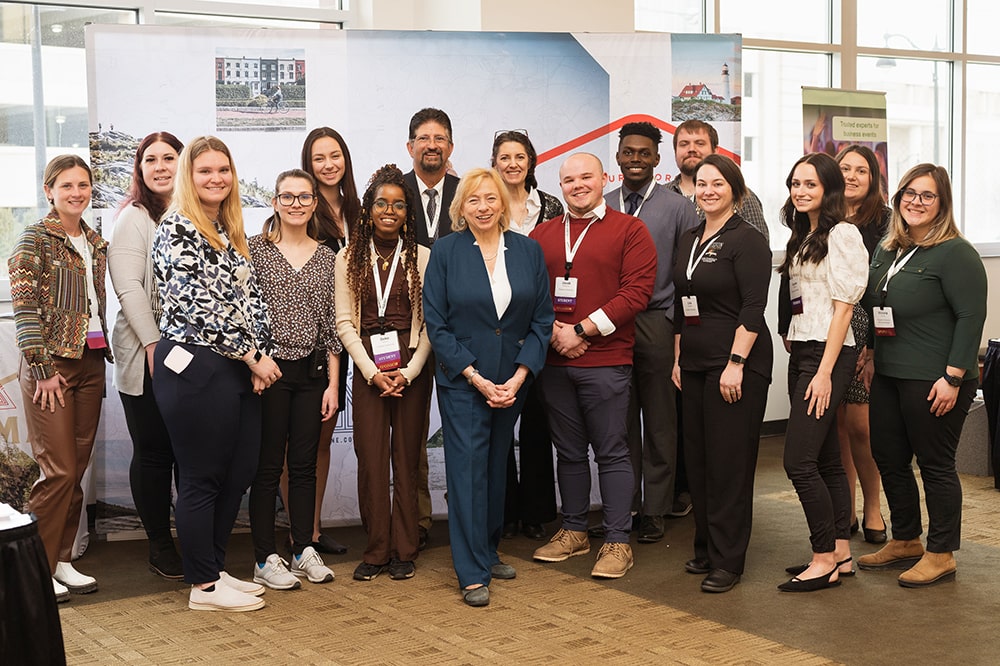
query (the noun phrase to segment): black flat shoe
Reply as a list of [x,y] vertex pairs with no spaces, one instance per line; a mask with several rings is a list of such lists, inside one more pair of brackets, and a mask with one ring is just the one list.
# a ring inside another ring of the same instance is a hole
[[526,537],[533,540],[544,540],[547,535],[544,526],[541,524],[523,523],[521,530],[522,534]]
[[685,570],[689,573],[703,575],[711,572],[712,571],[709,560],[706,558],[694,558],[687,561],[684,566]]
[[701,587],[702,591],[710,593],[723,593],[733,589],[740,580],[741,575],[721,569],[713,569],[701,583]]
[[871,529],[864,525],[867,519],[863,519],[862,523],[864,538],[866,542],[874,544],[881,544],[887,542],[887,530],[885,524],[884,517],[882,520],[884,526],[881,530],[877,529]]
[[321,533],[319,539],[311,544],[316,551],[323,553],[340,555],[347,553],[347,547],[341,544],[328,535]]
[[[790,574],[797,576],[807,570],[810,564],[808,564],[786,567],[785,571]],[[849,572],[840,571],[839,575],[841,577],[851,577],[856,575],[856,569],[852,568]],[[837,563],[838,571],[840,566],[853,561],[853,556]]]
[[511,539],[516,537],[518,533],[519,529],[518,522],[514,521],[512,522],[508,522],[503,525],[501,537],[504,539]]
[[850,526],[850,535],[854,535],[857,534],[860,528],[860,524],[855,517]]
[[801,579],[796,576],[788,581],[777,586],[780,591],[791,592],[810,592],[835,587],[840,585],[840,580],[832,581],[829,578],[838,572],[836,568],[827,574],[815,578],[805,579]]

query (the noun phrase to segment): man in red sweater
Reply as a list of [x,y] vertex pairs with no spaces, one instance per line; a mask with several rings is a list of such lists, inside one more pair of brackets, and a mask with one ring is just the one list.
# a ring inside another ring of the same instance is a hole
[[606,538],[591,574],[596,577],[621,578],[634,563],[629,543],[630,511],[634,480],[625,433],[633,353],[635,316],[646,308],[654,286],[657,263],[656,247],[646,227],[639,219],[608,208],[603,199],[603,166],[596,156],[580,152],[569,157],[560,168],[560,184],[568,213],[538,226],[530,235],[543,246],[556,317],[545,370],[539,379],[549,415],[552,439],[558,455],[558,479],[562,503],[563,525],[550,542],[533,553],[536,561],[557,562],[591,551],[586,530],[590,498],[589,445],[594,448],[602,500]]

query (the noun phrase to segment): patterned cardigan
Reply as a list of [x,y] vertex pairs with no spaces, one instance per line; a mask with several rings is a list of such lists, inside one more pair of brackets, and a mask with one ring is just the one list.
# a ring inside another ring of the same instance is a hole
[[[46,379],[57,374],[51,356],[78,359],[83,355],[90,318],[85,261],[73,246],[56,214],[51,212],[45,218],[25,228],[8,262],[17,344],[25,358],[35,379]],[[106,293],[105,282],[108,243],[81,220],[82,229],[92,249],[92,268],[102,329],[107,339],[107,325],[105,319]],[[112,362],[111,348],[105,348],[105,357]]]

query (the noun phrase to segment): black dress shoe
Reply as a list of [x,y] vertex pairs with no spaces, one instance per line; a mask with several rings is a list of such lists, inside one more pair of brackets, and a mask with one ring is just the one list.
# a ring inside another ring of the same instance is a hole
[[796,576],[788,581],[777,586],[780,591],[791,592],[810,592],[835,587],[840,585],[840,580],[832,581],[829,579],[837,572],[836,568],[827,574],[815,578],[805,579],[801,579]]
[[344,554],[348,551],[347,547],[341,544],[328,535],[321,533],[319,539],[311,544],[316,551],[329,554]]
[[874,544],[881,544],[887,542],[887,528],[883,517],[882,520],[884,527],[881,529],[871,529],[864,525],[865,519],[863,519],[862,524],[864,539],[866,542]]
[[423,551],[427,547],[428,539],[428,530],[422,526],[418,526],[418,550]]
[[606,533],[605,529],[602,525],[599,525],[588,528],[587,532],[589,537],[595,539],[603,539],[606,537]]
[[655,543],[661,541],[664,536],[664,519],[660,516],[643,516],[640,523],[638,539],[638,543]]
[[712,571],[709,560],[706,558],[694,558],[687,561],[684,566],[685,570],[689,573],[703,575]]
[[542,524],[524,523],[521,530],[522,534],[526,537],[533,540],[544,540],[546,537],[546,530]]
[[713,569],[705,578],[701,584],[702,591],[712,593],[723,593],[732,589],[740,580],[741,575],[721,569]]
[[[810,565],[808,563],[803,565],[797,565],[784,568],[787,573],[797,576],[807,570]],[[841,577],[850,577],[856,575],[856,569],[852,568],[849,572],[840,571],[839,575]],[[837,563],[838,568],[852,561],[854,557],[848,557],[848,558]]]
[[512,522],[508,522],[503,525],[501,537],[504,539],[511,539],[517,536],[519,526],[517,520]]

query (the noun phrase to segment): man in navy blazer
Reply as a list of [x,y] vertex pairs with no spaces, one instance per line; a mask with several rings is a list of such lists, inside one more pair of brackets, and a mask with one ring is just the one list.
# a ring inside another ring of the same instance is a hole
[[432,108],[425,108],[415,113],[410,122],[407,149],[413,161],[413,170],[403,176],[408,187],[422,204],[417,208],[416,223],[417,243],[430,248],[437,239],[451,233],[451,220],[448,212],[454,197],[459,178],[447,173],[447,165],[453,150],[452,127],[450,119],[443,110]]

